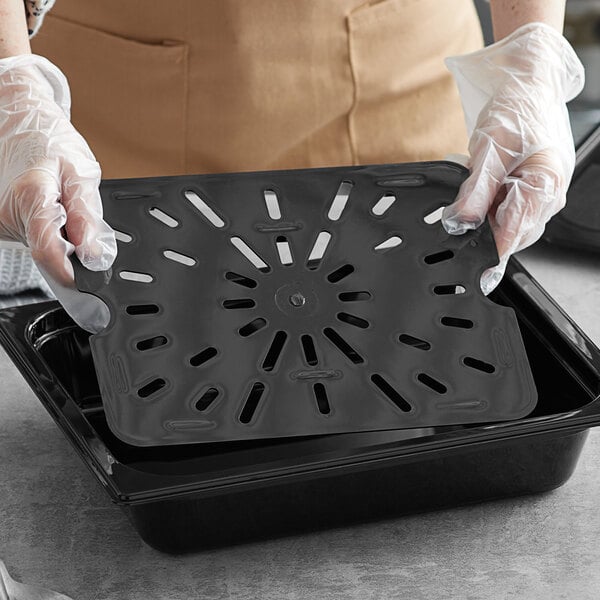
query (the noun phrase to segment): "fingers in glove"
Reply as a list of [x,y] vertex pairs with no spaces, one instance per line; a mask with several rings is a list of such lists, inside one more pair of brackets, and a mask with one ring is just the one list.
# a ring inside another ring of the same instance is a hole
[[559,159],[551,151],[535,154],[522,163],[506,180],[506,197],[494,207],[490,215],[490,219],[500,258],[523,249],[537,241],[543,232],[545,225],[551,217],[564,207],[566,200],[566,190],[568,183]]
[[468,230],[475,229],[483,223],[503,183],[507,173],[505,163],[504,151],[499,148],[496,140],[484,131],[478,131],[473,136],[471,142],[471,174],[463,183],[460,188],[455,201],[444,209],[442,217],[442,224],[448,233],[455,235],[463,234]]
[[96,162],[80,161],[76,168],[73,163],[68,162],[63,165],[63,178],[62,201],[67,213],[66,231],[68,239],[74,244],[76,254],[83,265],[89,269],[97,271],[108,269],[112,264],[117,252],[116,241],[113,230],[109,226],[102,218],[102,205],[99,192],[100,170]]
[[62,229],[66,222],[67,217],[65,209],[60,203],[60,187],[56,178],[49,172],[43,169],[33,169],[18,177],[12,184],[12,190],[16,200],[15,205],[21,212],[18,220],[25,230],[19,235],[30,247],[34,261],[42,266],[58,281],[65,285],[73,285],[73,269],[68,257],[73,251],[73,246],[62,236]]
[[482,275],[480,285],[483,294],[487,296],[497,287],[503,278],[507,263],[501,262],[494,267],[487,269]]
[[557,157],[551,152],[540,152],[529,158],[506,179],[506,184],[498,195],[490,212],[490,221],[500,259],[498,265],[487,270],[482,277],[482,290],[488,294],[499,284],[511,255],[529,246],[538,240],[544,232],[545,226],[552,216],[564,207],[566,199],[566,189],[568,184]]

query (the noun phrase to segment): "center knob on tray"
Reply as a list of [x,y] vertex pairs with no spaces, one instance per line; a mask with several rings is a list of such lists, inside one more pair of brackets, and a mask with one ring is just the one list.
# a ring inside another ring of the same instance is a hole
[[306,299],[301,292],[296,292],[289,297],[289,301],[293,306],[298,307],[302,306],[306,303]]
[[295,280],[280,286],[275,292],[274,298],[276,304],[280,311],[295,318],[313,315],[320,309],[320,302],[310,282],[305,281]]

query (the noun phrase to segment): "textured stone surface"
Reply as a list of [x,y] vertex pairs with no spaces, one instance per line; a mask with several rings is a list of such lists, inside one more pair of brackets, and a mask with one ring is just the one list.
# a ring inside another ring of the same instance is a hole
[[[144,545],[119,509],[111,504],[5,355],[0,351],[0,456],[3,462],[0,471],[0,553],[13,577],[63,592],[77,600],[218,599],[391,599],[552,599],[597,600],[600,591],[600,517],[597,500],[600,495],[600,431],[592,431],[574,475],[566,485],[552,493],[430,513],[376,523],[177,557],[163,555]],[[521,256],[534,275],[555,296],[596,343],[600,345],[600,258],[540,245]]]

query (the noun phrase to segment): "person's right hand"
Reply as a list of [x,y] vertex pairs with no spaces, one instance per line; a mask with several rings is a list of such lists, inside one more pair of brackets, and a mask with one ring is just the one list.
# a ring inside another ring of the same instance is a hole
[[0,239],[19,241],[30,247],[34,260],[44,275],[65,288],[73,288],[73,269],[68,257],[74,250],[83,266],[96,271],[109,269],[116,255],[116,243],[113,231],[102,218],[102,206],[98,189],[101,175],[100,167],[86,142],[70,122],[70,94],[66,79],[60,70],[45,58],[35,55],[19,55],[0,60]]

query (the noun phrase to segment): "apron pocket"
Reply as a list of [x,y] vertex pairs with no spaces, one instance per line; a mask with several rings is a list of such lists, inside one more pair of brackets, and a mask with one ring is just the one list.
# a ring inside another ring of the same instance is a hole
[[167,40],[156,43],[139,42],[56,17],[49,13],[39,34],[31,40],[32,50],[54,62],[67,76],[71,88],[73,124],[87,140],[102,168],[103,176],[107,178],[170,175],[185,173],[188,45],[184,42]]
[[447,56],[474,51],[482,46],[481,30],[472,0],[454,0],[450,2],[435,0],[384,0],[380,2],[361,6],[348,14],[349,57],[354,83],[354,103],[349,115],[349,128],[355,164],[438,159],[451,152],[465,152],[467,144],[466,130],[458,92],[442,60]]

